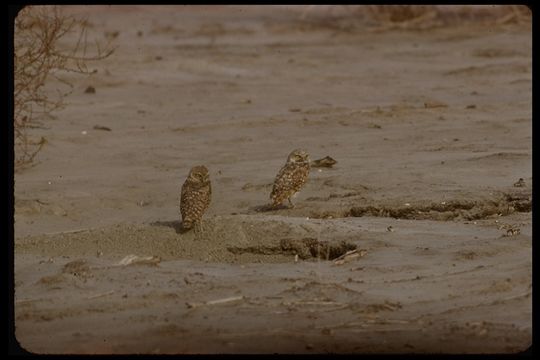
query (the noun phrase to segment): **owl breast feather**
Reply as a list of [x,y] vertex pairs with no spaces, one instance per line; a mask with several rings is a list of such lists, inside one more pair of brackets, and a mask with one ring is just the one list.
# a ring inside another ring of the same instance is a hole
[[295,193],[299,191],[306,181],[309,170],[309,165],[287,164],[280,171],[276,177],[271,195],[272,199],[280,198],[281,201],[291,196]]

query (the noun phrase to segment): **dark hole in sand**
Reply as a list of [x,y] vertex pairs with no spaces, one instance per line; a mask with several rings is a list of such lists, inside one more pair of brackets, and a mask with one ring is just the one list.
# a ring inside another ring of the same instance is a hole
[[319,241],[314,238],[292,239],[286,238],[280,240],[279,246],[256,246],[240,247],[236,246],[228,247],[227,250],[234,254],[247,254],[245,253],[264,255],[298,255],[299,259],[305,260],[313,258],[327,260],[333,260],[343,255],[348,251],[357,249],[357,246],[346,241],[334,242]]

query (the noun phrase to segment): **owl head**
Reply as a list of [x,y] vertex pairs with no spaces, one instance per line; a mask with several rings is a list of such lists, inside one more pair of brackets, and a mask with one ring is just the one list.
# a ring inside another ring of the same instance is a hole
[[205,166],[201,165],[199,166],[195,166],[191,169],[187,179],[190,183],[195,184],[200,184],[202,185],[207,183],[210,182],[208,169]]
[[306,150],[302,149],[295,149],[288,155],[287,162],[290,163],[308,163],[309,165],[309,155]]

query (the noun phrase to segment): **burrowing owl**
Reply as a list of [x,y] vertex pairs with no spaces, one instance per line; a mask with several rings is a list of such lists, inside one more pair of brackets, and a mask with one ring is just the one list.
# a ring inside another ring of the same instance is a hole
[[296,194],[305,183],[307,179],[310,169],[310,162],[308,153],[304,150],[300,149],[296,149],[289,154],[286,164],[279,171],[275,179],[270,197],[272,201],[272,206],[275,207],[287,199],[291,207],[292,207],[291,197]]
[[202,216],[209,206],[211,198],[211,186],[208,169],[204,166],[196,166],[191,169],[187,178],[182,187],[180,205],[180,210],[182,217],[182,227],[187,230],[192,228],[194,224],[200,224]]

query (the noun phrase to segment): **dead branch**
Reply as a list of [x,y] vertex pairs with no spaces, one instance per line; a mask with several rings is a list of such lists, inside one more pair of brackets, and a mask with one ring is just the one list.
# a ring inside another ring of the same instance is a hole
[[[88,69],[88,62],[101,60],[110,56],[116,50],[108,43],[103,47],[98,44],[92,53],[88,53],[87,28],[87,21],[62,14],[59,6],[28,6],[21,11],[15,20],[14,49],[14,122],[15,170],[20,171],[33,163],[35,157],[47,142],[43,136],[38,140],[33,139],[29,130],[41,126],[40,119],[51,117],[53,113],[65,106],[64,100],[73,90],[73,85],[61,75],[68,72],[72,72],[88,76],[96,71]],[[45,90],[45,86],[52,78],[57,80],[66,87],[57,91],[56,97]],[[74,34],[78,34],[77,42],[72,48],[65,50],[60,45],[60,41]]]

